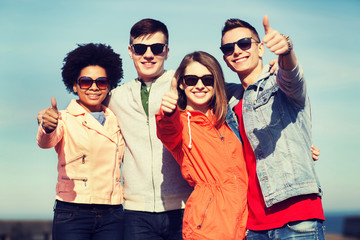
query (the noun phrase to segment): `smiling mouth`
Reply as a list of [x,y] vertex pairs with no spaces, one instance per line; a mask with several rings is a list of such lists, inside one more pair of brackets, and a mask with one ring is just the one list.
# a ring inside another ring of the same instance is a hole
[[156,64],[153,62],[142,62],[142,65],[147,66],[152,66]]
[[196,92],[192,93],[197,97],[200,98],[205,96],[206,94],[206,92]]
[[87,94],[87,97],[92,100],[96,100],[100,98],[100,95],[98,94]]
[[241,58],[236,59],[232,62],[238,63],[246,61],[248,58],[249,57],[243,57]]

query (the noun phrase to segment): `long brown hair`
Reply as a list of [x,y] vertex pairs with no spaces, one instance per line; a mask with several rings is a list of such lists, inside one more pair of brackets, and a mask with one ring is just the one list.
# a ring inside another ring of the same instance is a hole
[[177,80],[177,89],[179,94],[179,98],[178,103],[179,107],[184,110],[187,105],[187,99],[184,90],[180,89],[179,85],[182,83],[185,70],[188,65],[192,62],[197,62],[205,66],[211,73],[214,77],[214,95],[210,101],[209,106],[216,118],[215,127],[219,128],[225,121],[227,110],[227,99],[225,91],[225,83],[222,69],[218,61],[211,55],[205,52],[200,51],[196,51],[185,56],[176,71],[174,76]]

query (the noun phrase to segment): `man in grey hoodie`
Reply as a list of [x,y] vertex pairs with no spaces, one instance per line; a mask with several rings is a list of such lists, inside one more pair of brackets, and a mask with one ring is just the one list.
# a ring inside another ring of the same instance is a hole
[[159,110],[163,95],[170,89],[170,85],[174,72],[164,70],[164,63],[168,56],[169,52],[167,27],[162,22],[152,19],[143,19],[136,23],[131,29],[128,49],[130,57],[133,61],[138,74],[137,78],[116,88],[111,92],[109,106],[116,114],[126,145],[122,170],[124,182],[125,212],[125,239],[182,239],[182,220],[185,203],[190,194],[192,189],[182,177],[179,166],[168,151],[157,137],[156,132],[155,115]]

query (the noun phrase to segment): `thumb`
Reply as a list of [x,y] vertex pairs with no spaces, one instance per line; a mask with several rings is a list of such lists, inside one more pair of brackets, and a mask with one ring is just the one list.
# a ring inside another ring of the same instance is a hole
[[271,28],[269,24],[269,19],[268,15],[264,15],[263,20],[263,24],[265,32],[265,36],[271,29]]
[[55,111],[57,113],[58,113],[57,104],[56,100],[53,96],[51,99],[51,103],[52,107]]
[[172,93],[176,95],[178,95],[177,86],[177,81],[175,77],[174,76],[171,82],[171,87],[170,89],[171,93]]

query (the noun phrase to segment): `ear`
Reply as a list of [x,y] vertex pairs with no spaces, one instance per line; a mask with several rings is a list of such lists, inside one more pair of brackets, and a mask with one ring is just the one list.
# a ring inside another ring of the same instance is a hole
[[170,49],[169,46],[167,46],[166,51],[164,58],[166,60],[167,60],[169,53]]
[[185,86],[184,88],[182,81],[179,85],[179,88],[182,90],[184,90]]
[[77,88],[76,83],[74,83],[73,88],[74,93],[77,94]]
[[259,57],[262,58],[265,52],[265,47],[263,42],[262,42],[258,44],[258,47]]
[[129,43],[128,48],[128,52],[131,59],[133,59],[132,55],[133,55],[131,46]]

